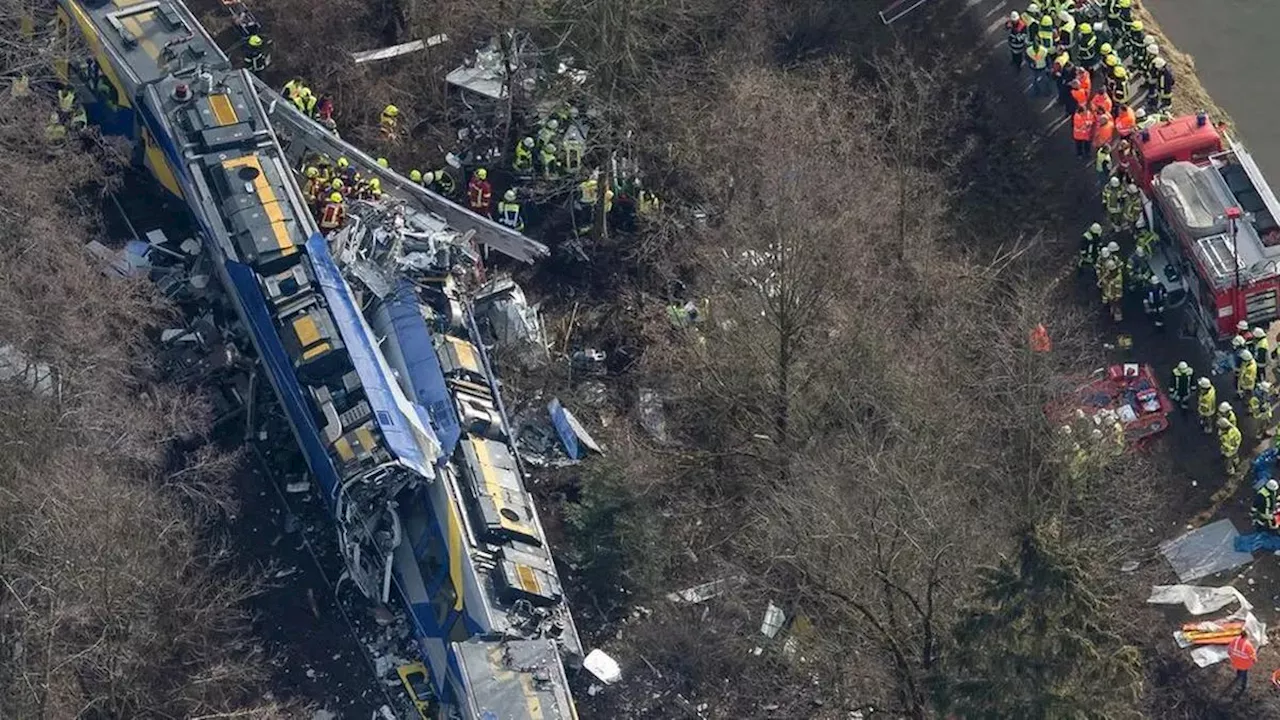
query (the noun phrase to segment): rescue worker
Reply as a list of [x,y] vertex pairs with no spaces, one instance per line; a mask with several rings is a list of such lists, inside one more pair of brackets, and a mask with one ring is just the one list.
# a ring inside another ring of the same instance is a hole
[[1257,364],[1252,353],[1246,349],[1240,353],[1241,365],[1237,372],[1237,397],[1241,399],[1247,398],[1254,390],[1257,382],[1258,370]]
[[521,206],[517,199],[516,190],[508,189],[504,194],[503,198],[498,205],[498,222],[518,232],[522,232],[525,226],[521,211]]
[[658,210],[660,203],[658,196],[654,193],[643,188],[641,180],[637,179],[635,182],[636,194],[636,213],[642,217],[651,216]]
[[558,137],[559,131],[559,124],[556,119],[552,118],[543,123],[537,134],[537,143],[540,148],[544,148],[549,144],[553,143]]
[[264,70],[270,65],[270,56],[266,47],[266,43],[260,35],[254,34],[249,36],[246,42],[247,48],[244,53],[245,64],[248,69],[256,73]]
[[1112,231],[1118,231],[1122,219],[1124,194],[1120,187],[1120,177],[1112,176],[1104,188],[1102,196],[1104,208]]
[[1233,696],[1238,698],[1244,694],[1247,687],[1248,673],[1257,661],[1257,650],[1246,632],[1233,638],[1228,647],[1228,654],[1232,668],[1237,672],[1232,686],[1238,686]]
[[1253,354],[1258,366],[1258,376],[1260,380],[1265,380],[1269,378],[1268,371],[1271,357],[1270,344],[1266,331],[1260,327],[1255,327],[1252,331],[1253,342],[1251,351]]
[[308,203],[313,206],[317,205],[325,186],[325,181],[320,176],[319,170],[314,166],[307,166],[304,171],[307,182],[305,188],[305,192]]
[[1033,39],[1026,51],[1029,66],[1032,72],[1032,84],[1031,88],[1033,96],[1039,96],[1045,94],[1046,86],[1046,75],[1049,64],[1049,49]]
[[1077,23],[1073,16],[1063,8],[1057,13],[1058,23],[1056,41],[1056,46],[1061,50],[1069,52],[1075,47],[1077,34]]
[[1171,374],[1171,379],[1168,390],[1171,399],[1178,404],[1181,410],[1185,411],[1189,409],[1189,404],[1192,391],[1193,376],[1193,369],[1184,360],[1176,365]]
[[1078,261],[1078,270],[1082,272],[1095,266],[1101,246],[1102,228],[1100,224],[1095,222],[1090,225],[1082,235],[1081,245]]
[[[328,188],[329,192],[336,193],[343,195],[347,192],[347,187],[341,178],[337,177],[330,180]],[[324,192],[322,188],[321,195]]]
[[485,217],[489,217],[491,212],[492,198],[492,188],[487,178],[487,170],[483,168],[478,168],[473,175],[468,185],[467,192],[469,210]]
[[[1104,143],[1097,146],[1094,165],[1097,177],[1099,183],[1104,185],[1111,174],[1113,163],[1110,144]],[[1098,116],[1095,114],[1095,124]]]
[[1219,432],[1220,451],[1223,457],[1226,472],[1229,478],[1235,476],[1239,468],[1239,452],[1242,441],[1240,430],[1225,417],[1219,417],[1217,421]]
[[1280,482],[1273,478],[1262,485],[1255,494],[1251,507],[1251,517],[1253,526],[1258,530],[1274,532],[1277,528],[1276,522],[1277,492],[1280,488]]
[[354,185],[355,180],[358,176],[358,171],[351,165],[349,160],[344,156],[340,156],[337,161],[336,165],[337,169],[337,177],[341,178],[344,182]]
[[1111,44],[1114,40],[1114,35],[1109,26],[1104,22],[1094,22],[1092,25],[1093,33],[1097,40],[1099,48],[1099,54],[1101,58],[1112,52]]
[[294,76],[282,86],[281,94],[292,103],[298,92],[304,85],[302,77]]
[[55,110],[50,113],[49,118],[44,130],[45,141],[52,144],[66,139],[68,130],[59,111]]
[[1157,111],[1163,112],[1168,110],[1172,104],[1172,95],[1174,87],[1174,75],[1166,60],[1162,57],[1158,57],[1153,60],[1151,67],[1153,78],[1153,85],[1156,91],[1154,107]]
[[1134,110],[1126,104],[1119,104],[1115,113],[1115,130],[1117,135],[1121,138],[1127,138],[1135,132],[1137,124],[1137,119]]
[[1140,248],[1135,248],[1127,263],[1127,288],[1132,293],[1145,293],[1150,285],[1150,280],[1153,276],[1153,272],[1150,268],[1146,253]]
[[1216,410],[1216,389],[1209,378],[1201,376],[1197,381],[1199,392],[1197,404],[1197,410],[1203,433],[1212,434]]
[[581,168],[583,155],[585,151],[585,141],[577,125],[569,125],[564,134],[561,144],[563,155],[562,167],[565,172],[575,176]]
[[447,168],[441,168],[435,171],[427,173],[424,182],[427,182],[430,189],[440,195],[448,198],[452,198],[456,195],[457,189],[457,182]]
[[1133,22],[1132,9],[1132,0],[1116,0],[1116,13],[1117,23],[1111,23],[1109,15],[1108,20],[1110,25],[1119,38],[1123,35],[1123,29]]
[[1094,112],[1094,120],[1093,146],[1099,149],[1110,144],[1114,136],[1115,127],[1111,115],[1106,113]]
[[1117,105],[1123,105],[1128,104],[1129,96],[1128,80],[1129,78],[1128,73],[1123,65],[1118,65],[1113,68],[1108,84],[1109,93],[1114,104]]
[[1137,232],[1135,243],[1137,248],[1141,248],[1149,257],[1153,255],[1154,247],[1159,240],[1158,234],[1144,224],[1144,227]]
[[393,104],[388,104],[383,110],[380,116],[379,123],[380,131],[384,140],[393,142],[397,140],[398,136],[398,123],[399,109]]
[[1149,286],[1143,300],[1144,311],[1157,331],[1162,331],[1164,327],[1164,317],[1166,301],[1166,290],[1159,277],[1153,274],[1148,281]]
[[534,158],[533,153],[535,142],[533,138],[526,136],[516,145],[513,157],[512,167],[515,172],[520,175],[529,175],[533,172],[534,164]]
[[1098,50],[1099,44],[1098,37],[1093,31],[1092,25],[1088,23],[1082,23],[1079,27],[1075,54],[1076,62],[1083,68],[1090,72],[1096,68],[1099,58]]
[[1139,51],[1145,47],[1143,40],[1146,34],[1144,24],[1141,20],[1133,19],[1127,23],[1122,34],[1124,39],[1121,53],[1123,58],[1127,59],[1135,57]]
[[1273,410],[1274,398],[1272,392],[1272,386],[1270,382],[1264,380],[1257,383],[1255,390],[1250,396],[1248,402],[1249,415],[1253,423],[1255,438],[1260,439],[1264,436],[1270,436],[1274,430],[1272,426],[1273,420]]
[[558,179],[561,174],[560,162],[556,145],[553,143],[548,143],[541,148],[539,160],[542,166],[543,173],[543,177],[549,180]]
[[1094,116],[1085,102],[1077,107],[1072,118],[1072,135],[1075,145],[1077,157],[1087,157],[1092,147],[1092,142],[1094,135]]
[[1125,227],[1133,227],[1143,213],[1142,198],[1138,188],[1135,184],[1131,183],[1126,186],[1121,214],[1121,218]]
[[1053,18],[1046,14],[1041,17],[1032,40],[1035,43],[1041,45],[1047,49],[1053,48],[1055,44],[1055,34]]
[[382,200],[382,193],[380,183],[380,178],[374,177],[368,180],[365,191],[366,199],[377,201]]
[[1111,116],[1113,108],[1113,103],[1110,96],[1107,92],[1105,84],[1094,88],[1094,93],[1091,102],[1091,109],[1099,119],[1103,115]]
[[[1146,34],[1139,38],[1133,48],[1130,67],[1138,76],[1145,77],[1152,59],[1149,49],[1153,44],[1153,40]],[[1145,88],[1145,78],[1143,81]]]
[[1218,421],[1225,420],[1233,427],[1238,427],[1238,419],[1230,403],[1225,401],[1218,404],[1217,413]]
[[310,115],[311,110],[313,110],[316,101],[309,87],[304,85],[297,89],[293,98],[293,105],[301,112],[305,114]]
[[322,207],[319,225],[320,229],[327,234],[341,228],[345,220],[345,207],[342,194],[334,191],[329,197],[328,202]]
[[1101,291],[1102,303],[1110,308],[1111,314],[1114,321],[1119,322],[1123,320],[1122,304],[1124,287],[1123,279],[1124,273],[1120,263],[1116,261],[1114,257],[1109,257],[1104,261],[1098,280]]
[[316,110],[316,117],[323,125],[333,121],[334,105],[333,98],[330,93],[323,93],[319,99]]

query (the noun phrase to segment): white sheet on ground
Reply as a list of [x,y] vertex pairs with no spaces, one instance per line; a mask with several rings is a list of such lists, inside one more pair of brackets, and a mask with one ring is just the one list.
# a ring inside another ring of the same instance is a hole
[[1234,548],[1234,541],[1240,535],[1230,520],[1224,518],[1205,526],[1191,531],[1161,544],[1160,549],[1182,582],[1186,583],[1248,563],[1254,558],[1251,553],[1237,552]]
[[[1208,587],[1185,585],[1154,586],[1147,602],[1151,604],[1182,605],[1190,614],[1197,615],[1211,613],[1233,604],[1238,606],[1231,614],[1217,620],[1223,622],[1242,619],[1245,624],[1245,632],[1257,648],[1267,644],[1266,626],[1251,613],[1252,606],[1236,588],[1228,586],[1220,587]],[[1197,667],[1206,667],[1227,659],[1227,647],[1219,644],[1193,647],[1190,654]],[[1179,629],[1173,633],[1175,641],[1180,647],[1188,647],[1184,637]]]

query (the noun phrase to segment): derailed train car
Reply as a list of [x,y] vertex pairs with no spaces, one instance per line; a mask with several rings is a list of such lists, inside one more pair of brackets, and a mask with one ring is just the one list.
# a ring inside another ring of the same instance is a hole
[[443,327],[434,335],[423,317],[428,305],[407,285],[377,305],[359,306],[304,202],[249,73],[235,69],[183,4],[169,0],[59,0],[59,25],[83,36],[88,54],[67,75],[94,119],[107,131],[133,138],[139,160],[167,190],[184,199],[202,233],[203,251],[214,267],[229,307],[227,328],[255,353],[333,516],[345,562],[364,595],[377,602],[400,601],[408,609],[442,716],[468,718],[576,718],[563,663],[582,654],[537,515],[523,486],[491,369],[481,346],[472,343],[473,321]]

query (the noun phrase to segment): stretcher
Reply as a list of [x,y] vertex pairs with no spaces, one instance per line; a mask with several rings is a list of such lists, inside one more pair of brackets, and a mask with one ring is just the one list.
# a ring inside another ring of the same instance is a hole
[[1055,423],[1070,424],[1075,417],[1077,409],[1090,418],[1112,412],[1123,423],[1126,441],[1132,446],[1141,448],[1170,427],[1169,416],[1174,407],[1149,365],[1133,363],[1110,366],[1082,384],[1062,398],[1045,407],[1046,416]]

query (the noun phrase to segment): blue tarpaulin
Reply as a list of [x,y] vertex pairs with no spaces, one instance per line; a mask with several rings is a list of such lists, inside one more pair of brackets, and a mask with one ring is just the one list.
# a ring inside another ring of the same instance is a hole
[[1280,550],[1280,535],[1269,532],[1256,532],[1236,537],[1234,541],[1234,551],[1252,553],[1258,551],[1273,551]]
[[[426,477],[435,476],[431,467],[439,452],[439,443],[433,431],[415,413],[411,418],[405,412],[416,410],[403,394],[377,348],[377,342],[355,303],[349,288],[329,253],[325,238],[317,233],[307,241],[306,246],[317,282],[321,287],[331,313],[376,419],[389,451],[405,465]],[[426,441],[420,445],[418,434]]]
[[558,399],[554,399],[547,405],[552,424],[569,458],[576,460],[581,459],[585,454],[571,425],[567,417],[567,412]]
[[425,409],[441,447],[439,462],[444,463],[452,456],[461,434],[458,418],[439,360],[434,348],[431,332],[419,310],[414,287],[403,279],[387,302],[390,319],[416,401]]

